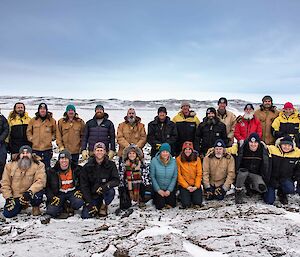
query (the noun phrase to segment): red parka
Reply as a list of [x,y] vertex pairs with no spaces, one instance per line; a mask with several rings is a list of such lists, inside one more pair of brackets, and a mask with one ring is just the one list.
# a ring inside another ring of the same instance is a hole
[[250,134],[254,132],[258,134],[261,139],[262,135],[262,129],[261,122],[255,116],[250,120],[244,119],[244,117],[243,116],[239,116],[237,119],[237,123],[235,127],[234,136],[237,140],[239,142],[240,140],[244,140],[248,138]]

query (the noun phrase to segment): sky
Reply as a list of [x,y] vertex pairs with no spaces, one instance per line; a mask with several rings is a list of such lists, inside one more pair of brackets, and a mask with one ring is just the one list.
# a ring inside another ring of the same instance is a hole
[[265,95],[272,95],[276,103],[288,101],[300,104],[300,1],[296,0],[185,0],[108,0],[43,0],[10,1],[0,0],[0,86],[2,95],[15,95],[54,96],[66,98],[114,98],[131,100],[180,99],[213,100],[221,96],[258,101]]

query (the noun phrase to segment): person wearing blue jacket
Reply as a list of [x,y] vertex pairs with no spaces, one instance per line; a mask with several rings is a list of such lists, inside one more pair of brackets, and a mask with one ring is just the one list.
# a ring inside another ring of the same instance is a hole
[[168,143],[164,143],[160,146],[159,151],[151,161],[150,166],[150,173],[154,192],[153,201],[157,209],[162,210],[160,209],[167,208],[172,208],[176,206],[176,193],[177,171],[177,166],[176,162],[174,158],[172,158],[170,145]]

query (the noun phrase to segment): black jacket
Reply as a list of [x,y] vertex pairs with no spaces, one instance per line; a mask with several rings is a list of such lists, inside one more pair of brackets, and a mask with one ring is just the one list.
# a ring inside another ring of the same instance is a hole
[[103,193],[114,187],[118,186],[120,181],[118,171],[116,166],[114,162],[109,160],[106,156],[101,164],[98,164],[93,156],[84,166],[81,173],[80,180],[80,188],[83,194],[83,197],[86,202],[89,203],[94,199],[98,198],[100,196],[96,192],[99,187],[102,187],[102,191]]
[[0,144],[4,144],[5,143],[5,139],[6,139],[9,133],[9,126],[6,118],[1,114],[0,115]]
[[171,154],[174,155],[174,149],[177,138],[177,131],[175,123],[171,121],[169,117],[167,116],[164,122],[160,122],[158,116],[156,116],[153,121],[151,121],[148,125],[148,130],[147,141],[151,146],[151,157],[153,158],[158,151],[158,149],[156,149],[156,144],[169,143],[171,147]]
[[[59,172],[63,172],[62,171],[60,167],[59,160],[52,169],[48,169],[47,174],[47,178],[46,193],[48,201],[59,194],[60,193],[59,189],[61,188],[61,181],[59,176]],[[75,187],[78,191],[80,183],[79,178],[80,180],[80,174],[82,167],[73,163],[71,163],[71,168],[73,175],[73,179]]]
[[205,118],[204,118],[202,123],[197,127],[194,145],[195,150],[196,150],[200,153],[205,154],[209,148],[213,147],[217,139],[222,139],[227,146],[228,140],[226,130],[226,125],[222,122],[216,116],[213,121],[213,122],[210,123],[207,117]]

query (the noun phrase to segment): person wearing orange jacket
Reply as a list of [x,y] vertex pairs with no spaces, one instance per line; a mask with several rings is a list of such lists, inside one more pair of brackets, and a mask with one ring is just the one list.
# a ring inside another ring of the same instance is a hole
[[193,143],[186,140],[183,144],[181,153],[176,159],[178,170],[178,181],[181,198],[182,208],[189,208],[192,204],[196,208],[200,207],[202,203],[202,191],[201,187],[202,173],[202,166],[200,158],[198,156],[196,151],[194,151]]

